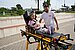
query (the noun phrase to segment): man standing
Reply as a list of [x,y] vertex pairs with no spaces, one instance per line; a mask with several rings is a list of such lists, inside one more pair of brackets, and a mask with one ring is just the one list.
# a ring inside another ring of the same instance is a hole
[[57,31],[59,29],[57,20],[56,19],[53,12],[49,11],[49,4],[48,6],[47,2],[45,2],[43,3],[44,11],[41,16],[41,18],[39,22],[41,23],[41,20],[44,19],[45,25],[48,29],[50,34],[53,34],[55,29],[54,28],[54,20],[55,20],[57,27]]

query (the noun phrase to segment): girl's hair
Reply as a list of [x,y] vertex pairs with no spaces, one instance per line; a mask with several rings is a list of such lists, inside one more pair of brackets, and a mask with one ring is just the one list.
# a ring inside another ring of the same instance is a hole
[[29,18],[30,16],[30,20],[32,20],[31,17],[33,14],[34,13],[30,13]]
[[[32,20],[31,17],[33,14],[34,13],[36,12],[32,11],[30,13],[30,20]],[[35,21],[37,17],[35,13]]]

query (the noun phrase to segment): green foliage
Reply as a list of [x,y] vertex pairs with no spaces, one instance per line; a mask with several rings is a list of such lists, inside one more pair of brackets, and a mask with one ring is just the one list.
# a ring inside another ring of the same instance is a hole
[[17,4],[16,7],[17,9],[17,13],[18,15],[22,15],[23,13],[23,9],[20,4]]
[[34,13],[38,14],[42,14],[44,12],[42,11],[37,11]]
[[20,4],[17,4],[16,6],[17,10],[22,9],[23,11],[23,9]]
[[11,7],[11,11],[16,11],[16,8],[15,7]]
[[75,11],[75,5],[70,6],[72,7],[71,10],[74,11]]
[[[21,15],[25,12],[24,11],[20,4],[17,4],[16,7],[11,7],[11,9],[6,8],[2,7],[0,9],[0,16],[16,16]],[[6,15],[3,15],[4,14]]]
[[47,0],[48,5],[50,5],[50,0]]
[[1,7],[0,9],[0,13],[5,12],[9,11],[8,10],[7,8]]
[[7,9],[3,7],[2,8],[1,6],[0,11],[6,11]]
[[17,10],[17,14],[20,15],[24,14],[23,13],[23,11],[24,10],[21,9]]

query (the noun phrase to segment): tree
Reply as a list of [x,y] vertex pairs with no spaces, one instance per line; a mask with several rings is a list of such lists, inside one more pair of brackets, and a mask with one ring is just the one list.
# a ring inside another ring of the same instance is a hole
[[17,14],[20,15],[21,15],[25,12],[21,9],[19,9],[18,11],[17,9]]
[[12,13],[16,13],[17,11],[15,7],[11,7],[11,11]]
[[16,7],[18,10],[21,9],[23,10],[22,6],[19,4],[17,4]]
[[75,11],[75,5],[71,5],[72,8],[70,9],[73,11]]
[[2,7],[0,9],[0,14],[2,15],[6,15],[4,14],[9,13],[10,10],[6,8]]
[[48,5],[50,5],[50,0],[47,0]]
[[17,9],[17,13],[18,15],[22,15],[23,13],[23,9],[20,4],[17,4],[16,7]]
[[15,7],[11,7],[12,12],[13,11],[16,11],[16,8]]
[[17,15],[17,11],[15,7],[11,7],[11,15]]
[[7,10],[7,8],[1,7],[0,10],[0,12],[6,12]]

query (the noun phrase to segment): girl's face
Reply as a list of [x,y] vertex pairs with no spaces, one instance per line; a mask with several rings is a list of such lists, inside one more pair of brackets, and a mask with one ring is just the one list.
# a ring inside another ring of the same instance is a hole
[[34,19],[35,18],[35,14],[34,13],[31,15],[31,19]]

